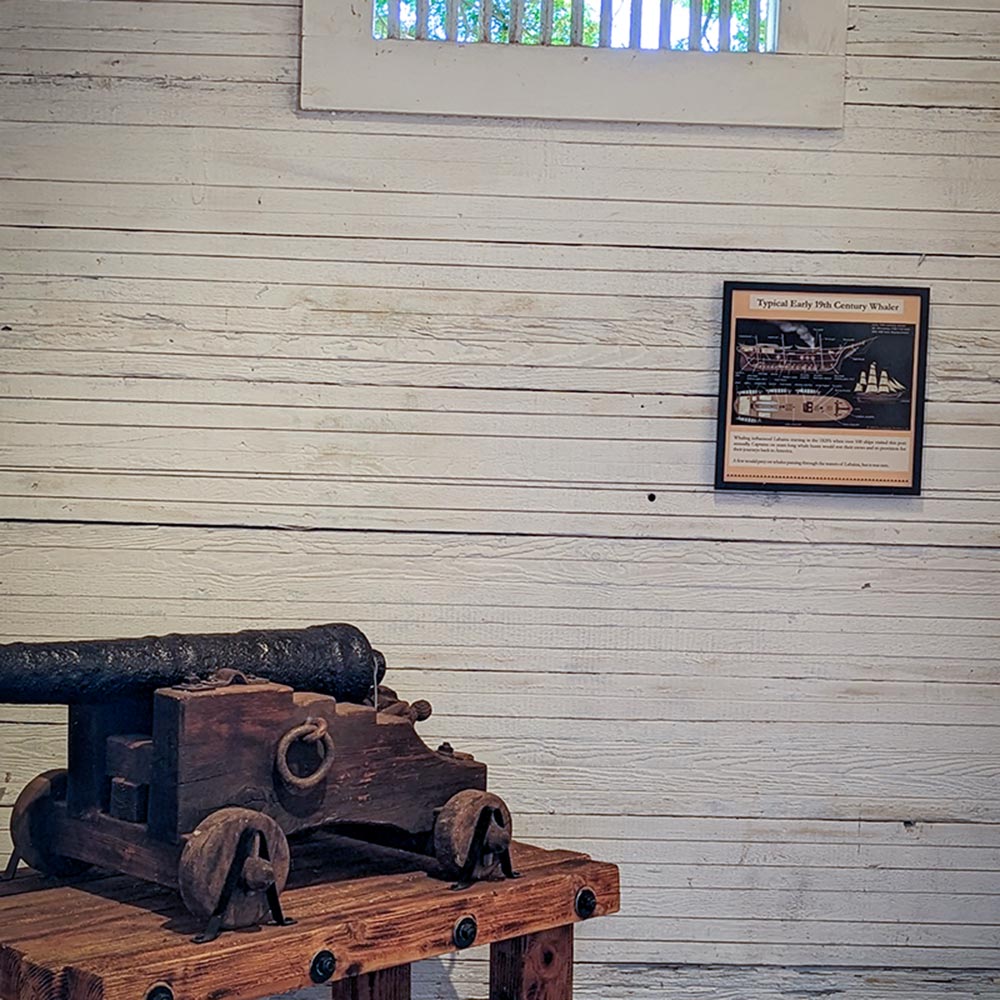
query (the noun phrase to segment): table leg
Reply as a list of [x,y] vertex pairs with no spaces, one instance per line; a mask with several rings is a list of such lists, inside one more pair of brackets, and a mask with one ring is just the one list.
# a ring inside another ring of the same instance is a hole
[[491,944],[490,961],[490,1000],[572,1000],[573,948],[573,924],[568,925]]
[[332,1000],[410,1000],[411,992],[410,964],[406,964],[390,968],[343,979],[332,983]]

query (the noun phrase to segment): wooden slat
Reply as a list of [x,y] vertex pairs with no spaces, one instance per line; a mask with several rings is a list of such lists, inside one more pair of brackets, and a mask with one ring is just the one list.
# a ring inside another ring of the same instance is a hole
[[[808,997],[811,991],[819,990],[835,996],[862,997],[866,1000],[995,1000],[997,974],[987,970],[959,970],[848,968],[796,968],[695,965],[624,965],[610,968],[578,960],[574,972],[574,996],[579,1000],[605,1000],[609,996],[631,1000],[700,1000],[707,995],[717,1000],[772,1000],[777,996]],[[486,992],[487,963],[484,959],[476,961],[466,956],[428,964],[413,969],[416,994],[428,999],[447,994],[447,990],[457,990],[459,996],[482,997]]]
[[689,21],[688,50],[700,51],[702,47],[702,0],[689,0]]
[[490,1000],[572,1000],[574,955],[572,926],[564,926],[490,945]]
[[630,14],[629,29],[629,47],[635,49],[639,48],[641,44],[642,16],[643,4],[644,0],[630,0],[629,9]]
[[[515,153],[498,151],[497,159],[474,157],[481,165],[472,173],[463,164],[472,151],[463,141],[422,140],[409,145],[410,155],[446,154],[434,175],[414,175],[408,157],[400,157],[398,139],[348,141],[334,134],[302,136],[277,152],[268,133],[242,133],[232,129],[205,129],[203,134],[214,150],[199,160],[200,180],[196,178],[184,143],[154,127],[23,124],[5,129],[20,150],[15,175],[22,180],[98,181],[123,185],[146,183],[164,185],[163,198],[179,193],[170,189],[195,183],[206,185],[206,199],[216,185],[252,185],[277,200],[284,191],[304,197],[312,188],[312,175],[336,150],[340,156],[364,143],[368,151],[358,153],[366,178],[359,183],[357,197],[388,189],[407,197],[446,191],[448,196],[532,196],[543,204],[554,200],[553,180],[544,181],[542,147],[534,148],[518,173],[508,171]],[[863,225],[862,211],[897,210],[902,217],[922,194],[924,212],[952,210],[959,219],[976,212],[988,223],[996,208],[993,192],[1000,176],[998,165],[985,158],[969,165],[959,174],[951,157],[901,157],[891,178],[885,176],[882,157],[869,151],[836,156],[837,173],[819,190],[811,172],[831,163],[829,153],[764,150],[745,157],[742,187],[755,206],[781,206],[790,202],[823,210],[825,215]],[[621,215],[626,199],[668,204],[690,200],[705,206],[725,204],[727,196],[709,164],[715,156],[696,147],[680,152],[671,147],[638,148],[621,165],[601,146],[564,152],[588,157],[575,189],[575,198],[596,199],[613,178],[617,197],[607,202]],[[281,165],[283,185],[277,185],[267,165],[272,159]],[[851,207],[831,205],[837,198],[853,196]],[[157,157],[147,160],[135,151],[141,145]],[[776,170],[784,174],[781,189],[771,183]],[[66,152],[64,162],[52,162],[57,151]],[[69,155],[81,158],[80,166],[70,166]],[[796,222],[793,205],[789,214],[791,228]],[[954,209],[954,199],[961,197],[961,212]],[[116,155],[98,158],[100,149]]]
[[767,23],[765,45],[765,50],[770,52],[777,51],[779,41],[780,21],[780,0],[767,0]]
[[760,50],[760,6],[761,0],[749,0],[748,7],[748,51],[752,52],[756,52]]
[[[540,41],[542,45],[550,45],[552,42],[554,11],[554,0],[540,0]],[[610,11],[610,0],[602,0],[602,19],[603,17],[604,4],[607,4]],[[602,39],[601,44],[606,44]]]
[[732,7],[732,0],[719,0],[719,45],[718,47],[720,52],[730,51],[731,47]]
[[[932,106],[916,108],[906,105],[905,98],[921,92],[902,89],[925,82],[991,83],[993,71],[988,61],[971,58],[910,58],[848,54],[847,67],[856,88],[845,111],[846,129],[836,134],[763,129],[735,130],[680,127],[624,131],[591,123],[558,133],[558,144],[584,148],[600,141],[630,148],[667,145],[684,149],[696,138],[699,146],[721,149],[783,149],[867,152],[891,150],[895,160],[914,153],[965,156],[978,152],[972,142],[995,130],[995,112],[989,111],[989,88],[978,88],[980,110],[968,99],[960,110]],[[223,83],[208,77],[185,80],[185,90],[199,99],[178,105],[168,88],[151,89],[142,81],[111,75],[96,89],[87,78],[34,79],[29,87],[15,77],[0,83],[0,109],[6,120],[194,126],[240,126],[246,133],[261,130],[305,135],[314,132],[333,132],[345,141],[347,136],[433,137],[470,142],[503,142],[526,153],[541,139],[556,140],[537,123],[525,122],[512,134],[489,122],[463,123],[460,130],[429,118],[398,121],[395,132],[382,120],[298,118],[290,128],[286,110],[295,93],[292,85],[229,80]],[[890,78],[900,84],[901,105],[858,105],[858,85],[878,89],[879,82]],[[36,30],[37,46],[55,34],[52,45],[62,44],[58,32]],[[115,46],[125,45],[136,32],[122,32],[113,36]],[[979,155],[992,153],[991,147],[978,149]],[[156,35],[157,48],[168,40]],[[180,70],[166,62],[167,70]]]
[[479,31],[478,36],[480,42],[490,42],[492,36],[493,0],[480,0],[479,7]]
[[445,0],[445,40],[454,41],[458,38],[458,6],[459,0]]
[[416,17],[415,34],[415,38],[422,41],[428,37],[428,23],[430,7],[430,0],[415,0]]
[[575,45],[583,45],[583,40],[584,5],[583,0],[571,0],[570,44]]
[[[6,986],[39,978],[61,986],[49,995],[78,1000],[97,987],[110,1000],[145,994],[153,982],[168,980],[179,994],[203,996],[223,983],[229,994],[250,1000],[269,988],[283,991],[310,986],[310,959],[323,947],[337,955],[336,979],[365,974],[453,950],[452,930],[456,921],[471,911],[478,921],[478,942],[490,943],[520,932],[534,933],[577,920],[572,904],[578,890],[588,884],[598,895],[598,914],[613,913],[618,907],[617,869],[568,852],[545,852],[525,846],[512,852],[522,875],[521,880],[476,887],[460,895],[450,892],[446,883],[400,871],[400,860],[385,859],[382,874],[377,863],[359,864],[340,847],[328,848],[325,857],[345,857],[344,874],[329,873],[316,884],[288,887],[283,894],[284,909],[298,919],[290,928],[262,928],[258,934],[223,936],[213,943],[216,954],[190,941],[197,924],[169,892],[149,892],[154,909],[144,909],[127,894],[136,884],[124,879],[105,879],[101,895],[70,887],[40,892],[44,903],[18,884],[32,885],[32,877],[15,881],[0,898],[3,927],[0,949]],[[66,913],[79,904],[81,891],[89,904],[88,919],[67,927]],[[126,906],[115,900],[116,887],[129,900]],[[162,911],[170,912],[169,926],[164,929]],[[323,857],[312,848],[313,866]],[[273,947],[261,948],[263,938],[273,941]],[[372,877],[350,879],[359,872]]]
[[400,0],[386,0],[388,5],[387,26],[387,37],[391,39],[398,39],[400,36]]
[[332,989],[332,1000],[411,1000],[411,965],[403,965],[342,980],[334,981]]
[[524,0],[510,0],[509,23],[509,30],[508,39],[511,44],[517,44],[522,43],[524,14]]
[[673,48],[672,29],[673,0],[660,0],[659,44],[659,49],[669,49]]

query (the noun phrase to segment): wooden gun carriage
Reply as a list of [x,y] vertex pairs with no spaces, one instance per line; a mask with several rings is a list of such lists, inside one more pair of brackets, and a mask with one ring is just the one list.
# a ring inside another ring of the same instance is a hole
[[511,816],[502,799],[486,791],[486,766],[444,744],[432,751],[417,735],[414,724],[431,715],[427,702],[406,703],[380,684],[385,660],[352,625],[323,625],[310,628],[72,643],[0,645],[0,702],[69,704],[68,769],[41,774],[26,786],[13,807],[11,876],[20,860],[49,875],[72,876],[93,865],[178,889],[187,909],[207,922],[202,940],[211,940],[221,929],[250,926],[268,919],[286,923],[280,900],[291,862],[289,838],[322,828],[425,855],[430,871],[463,886],[480,879],[514,877],[510,861]]

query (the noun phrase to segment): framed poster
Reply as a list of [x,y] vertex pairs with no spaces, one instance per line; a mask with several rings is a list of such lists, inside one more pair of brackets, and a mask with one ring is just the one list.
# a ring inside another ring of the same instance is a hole
[[916,288],[787,284],[779,282],[725,282],[715,487],[721,489],[781,490],[914,495],[920,492],[929,289]]

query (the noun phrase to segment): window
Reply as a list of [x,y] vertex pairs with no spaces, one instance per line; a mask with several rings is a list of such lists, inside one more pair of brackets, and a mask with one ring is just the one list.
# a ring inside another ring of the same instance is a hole
[[373,32],[374,39],[402,38],[463,43],[527,44],[713,51],[774,51],[777,43],[778,0],[772,0],[652,0],[554,0],[375,0]]
[[847,0],[303,0],[302,107],[312,109],[538,118],[821,127],[838,127],[842,121]]

